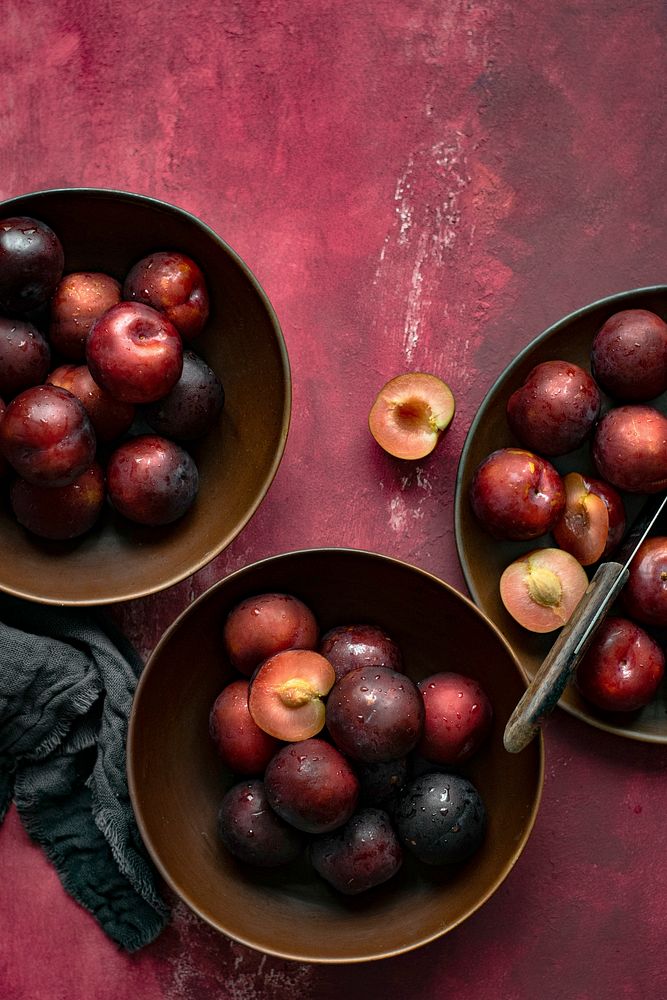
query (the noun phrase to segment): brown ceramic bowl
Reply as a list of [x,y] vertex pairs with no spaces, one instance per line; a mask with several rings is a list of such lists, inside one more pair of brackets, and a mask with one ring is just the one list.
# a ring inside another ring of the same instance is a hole
[[[587,306],[565,317],[533,340],[507,367],[485,397],[469,430],[459,464],[455,504],[456,539],[463,573],[474,601],[499,628],[510,643],[528,678],[532,678],[558,633],[539,635],[525,630],[514,621],[502,605],[498,586],[502,570],[524,551],[555,544],[549,534],[532,542],[502,542],[491,539],[475,519],[469,503],[470,482],[479,463],[496,448],[518,445],[506,422],[506,405],[511,394],[519,387],[536,364],[549,360],[562,359],[572,361],[590,372],[590,351],[594,335],[608,317],[618,311],[633,308],[649,309],[667,320],[667,286],[657,286],[616,294]],[[584,702],[573,685],[569,685],[559,704],[568,712],[598,728],[633,739],[659,743],[667,743],[667,691],[664,686],[652,702],[639,712],[626,716],[605,714]],[[574,452],[551,460],[560,472],[577,471],[597,475],[592,464],[589,443]],[[643,498],[625,494],[624,500],[629,520],[636,514]],[[651,404],[667,413],[667,393]],[[612,403],[603,397],[605,411]]]
[[0,203],[0,218],[24,214],[43,220],[57,232],[65,249],[65,271],[86,270],[107,272],[121,281],[133,263],[154,250],[181,250],[197,261],[206,275],[211,299],[211,314],[204,332],[187,345],[203,356],[222,381],[226,395],[224,411],[215,429],[190,449],[200,471],[200,491],[194,506],[182,520],[166,528],[152,529],[130,523],[108,509],[96,529],[72,543],[48,543],[28,534],[15,522],[5,503],[0,505],[0,589],[38,602],[77,605],[102,604],[130,599],[158,591],[194,573],[225,548],[246,524],[266,494],[282,456],[289,426],[291,395],[289,363],[279,324],[268,299],[245,263],[214,231],[188,212],[160,201],[130,193],[86,188],[43,191]]
[[[165,633],[145,668],[135,696],[129,730],[128,769],[131,798],[145,844],[168,884],[194,911],[220,931],[245,944],[271,954],[307,962],[343,963],[382,958],[412,949],[449,931],[479,908],[503,882],[523,850],[535,819],[543,781],[543,746],[538,739],[521,755],[509,755],[501,745],[504,726],[525,685],[518,665],[502,635],[469,600],[438,579],[403,562],[372,553],[347,549],[314,549],[283,554],[246,567],[212,587],[188,608]],[[234,780],[221,764],[208,736],[208,716],[212,703],[232,674],[223,655],[221,636],[226,614],[243,598],[270,590],[296,594],[312,608],[323,631],[337,624],[365,621],[383,625],[403,648],[406,672],[415,680],[443,669],[465,672],[481,681],[494,705],[495,719],[491,738],[466,769],[488,806],[489,826],[484,844],[472,860],[455,870],[424,869],[408,858],[397,876],[384,885],[356,897],[340,896],[312,871],[305,860],[271,874],[236,863],[216,839],[216,819],[220,798]]]

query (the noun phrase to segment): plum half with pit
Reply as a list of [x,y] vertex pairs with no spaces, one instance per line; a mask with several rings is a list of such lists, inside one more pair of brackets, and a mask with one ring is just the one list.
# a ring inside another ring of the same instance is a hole
[[565,625],[588,587],[588,578],[585,570],[575,557],[562,549],[547,547],[523,554],[506,567],[500,578],[500,597],[507,611],[520,625],[532,632],[547,633]]
[[183,354],[182,341],[176,329],[165,316],[148,306],[137,302],[121,302],[108,310],[93,324],[86,341],[86,361],[94,380],[117,399],[128,403],[141,404],[152,402],[164,396],[174,387],[182,372]]
[[352,759],[368,763],[387,761],[405,756],[415,747],[421,736],[424,718],[424,703],[416,684],[405,674],[384,667],[359,667],[345,675],[336,682],[329,695],[326,707],[326,722],[329,733],[335,744]]
[[271,808],[268,802],[263,782],[257,778],[251,778],[236,784],[226,792],[220,804],[217,823],[218,836],[226,849],[238,860],[257,867],[274,868],[288,864],[296,859],[302,851],[305,841],[303,834],[280,818]]
[[123,296],[126,300],[144,303],[163,313],[176,328],[185,342],[201,333],[209,314],[209,295],[204,275],[198,264],[184,253],[173,251],[159,251],[144,257],[132,267],[123,284]]
[[184,351],[181,376],[172,389],[160,399],[144,407],[143,413],[148,423],[156,432],[180,441],[196,440],[211,430],[224,404],[224,389],[218,377],[202,358],[192,351]]
[[665,656],[659,645],[643,628],[626,618],[616,616],[607,618],[599,627],[576,672],[575,682],[577,688],[585,699],[600,709],[613,712],[629,712],[638,710],[646,705],[653,699],[664,676]]
[[189,453],[176,443],[157,435],[140,435],[119,445],[110,456],[106,470],[108,495],[113,507],[126,518],[134,522],[152,527],[170,524],[183,517],[193,504],[197,495],[199,483],[197,466]]
[[640,546],[630,564],[628,579],[622,591],[622,600],[626,611],[631,618],[643,624],[662,627],[667,626],[667,537],[661,535],[648,538]]
[[399,459],[416,460],[425,457],[432,452],[445,430],[449,427],[455,412],[455,399],[449,386],[437,376],[422,372],[411,372],[394,377],[383,386],[372,405],[369,415],[369,429],[376,442],[389,454]]
[[0,449],[9,463],[20,476],[33,484],[47,486],[65,486],[72,482],[93,463],[96,449],[96,438],[86,410],[78,399],[66,390],[54,385],[39,385],[26,389],[8,404],[0,428]]
[[119,282],[111,276],[101,272],[74,272],[64,276],[58,284],[51,300],[49,332],[49,340],[53,347],[62,357],[71,361],[84,362],[86,340],[92,325],[112,307],[121,302],[121,287]]
[[611,316],[595,334],[591,351],[591,364],[594,375],[599,384],[612,398],[626,402],[646,402],[662,394],[667,388],[667,323],[653,312],[643,309],[630,309],[620,311]]
[[290,648],[277,653],[261,663],[252,677],[248,701],[250,713],[259,727],[279,740],[297,742],[313,737],[323,729],[325,722],[325,705],[323,700],[330,691],[335,681],[335,673],[329,662],[313,650]]
[[617,489],[631,493],[656,493],[667,487],[667,418],[656,408],[643,404],[629,404],[614,408],[606,413],[597,426],[593,441],[593,460],[599,475]]
[[609,532],[609,512],[607,504],[601,497],[587,488],[585,479],[581,474],[573,472],[564,477],[566,496],[566,505],[563,513],[552,529],[552,534],[558,546],[572,555],[585,567],[599,560],[606,548]]
[[402,655],[397,643],[379,626],[368,624],[339,625],[327,631],[321,640],[319,651],[332,665],[338,679],[357,667],[381,666],[400,671],[402,667]]
[[232,666],[242,674],[250,676],[258,665],[276,653],[288,649],[307,649],[314,650],[318,642],[319,630],[314,614],[303,601],[293,595],[280,593],[263,593],[243,600],[232,609],[225,620],[223,635],[225,650]]
[[95,381],[86,365],[63,364],[48,374],[46,381],[50,384],[57,385],[69,391],[83,404],[90,419],[98,442],[109,443],[127,432],[132,424],[135,413],[135,405],[115,399]]
[[261,775],[281,744],[259,727],[251,716],[248,705],[249,682],[243,678],[227,684],[216,698],[209,714],[209,729],[210,735],[223,762],[234,772],[243,775]]
[[99,463],[94,462],[72,482],[63,486],[39,486],[18,477],[12,482],[10,489],[10,505],[17,520],[26,530],[39,537],[51,540],[69,540],[85,535],[95,524],[103,511],[105,500],[105,484],[103,471]]
[[375,808],[365,808],[356,813],[345,825],[332,833],[318,836],[312,842],[309,850],[311,861],[315,870],[338,891],[346,895],[358,895],[386,882],[398,873],[403,861],[403,852],[386,811]]
[[576,364],[560,360],[550,360],[537,365],[529,373],[524,383],[510,397],[507,404],[507,418],[509,426],[518,441],[525,447],[544,456],[556,456],[563,455],[578,448],[590,434],[599,416],[601,405],[601,396],[597,385],[589,373]]
[[0,317],[0,392],[8,400],[23,390],[43,382],[49,370],[51,355],[49,344],[41,332],[31,323],[25,320]]
[[424,700],[425,712],[423,732],[415,750],[424,758],[439,764],[458,764],[472,757],[488,737],[493,719],[493,712],[490,700],[483,688],[474,678],[452,671],[443,671],[429,676],[419,681],[418,686]]
[[487,823],[486,808],[478,790],[466,777],[434,771],[414,779],[400,795],[393,817],[400,843],[423,863],[436,866],[460,863],[470,858],[480,847],[485,835]]
[[14,216],[0,220],[0,310],[14,314],[25,314],[41,308],[49,301],[62,275],[64,264],[64,251],[58,236],[45,222],[26,216]]
[[495,538],[509,540],[531,540],[548,532],[560,517],[565,507],[565,490],[562,478],[554,466],[546,459],[524,449],[502,448],[493,452],[482,461],[475,471],[470,486],[470,499],[473,512],[483,528]]
[[296,828],[311,834],[328,832],[342,825],[353,815],[359,796],[359,781],[348,760],[334,746],[322,739],[311,738],[284,747],[277,752],[267,766],[264,776],[265,789],[268,802],[276,813]]

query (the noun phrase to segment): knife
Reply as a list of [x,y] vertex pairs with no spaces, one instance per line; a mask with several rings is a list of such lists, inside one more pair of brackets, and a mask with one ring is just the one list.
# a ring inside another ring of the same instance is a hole
[[515,708],[505,728],[503,740],[506,750],[517,754],[528,745],[557,704],[596,631],[627,580],[631,563],[640,546],[646,539],[667,506],[667,493],[649,497],[628,531],[615,560],[605,561],[598,567],[583,596]]

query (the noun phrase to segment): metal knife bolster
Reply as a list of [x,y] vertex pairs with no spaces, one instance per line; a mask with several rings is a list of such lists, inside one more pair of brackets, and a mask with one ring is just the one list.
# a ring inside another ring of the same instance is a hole
[[609,561],[600,565],[572,616],[561,632],[508,721],[504,734],[504,745],[509,752],[518,753],[533,739],[544,719],[550,714],[562,695],[580,660],[595,634],[597,626],[618,596],[629,575],[628,563]]

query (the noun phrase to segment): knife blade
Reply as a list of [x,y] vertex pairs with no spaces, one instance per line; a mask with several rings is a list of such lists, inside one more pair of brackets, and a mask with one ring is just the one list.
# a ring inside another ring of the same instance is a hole
[[558,702],[603,619],[620,593],[629,575],[630,566],[639,548],[649,535],[667,507],[667,493],[660,493],[648,498],[626,535],[615,559],[601,563],[590,582],[586,591],[515,708],[506,725],[503,738],[505,748],[512,753],[518,753],[530,743]]

